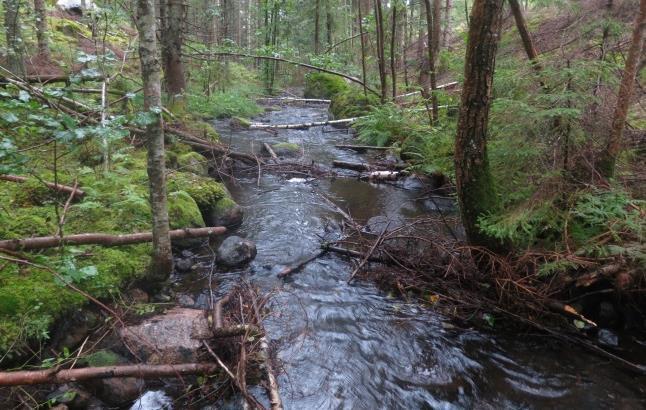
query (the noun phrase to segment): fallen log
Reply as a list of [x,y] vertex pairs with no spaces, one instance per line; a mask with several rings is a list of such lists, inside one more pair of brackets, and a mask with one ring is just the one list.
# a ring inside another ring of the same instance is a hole
[[380,170],[403,170],[409,166],[405,164],[398,164],[376,165],[372,165],[364,163],[356,163],[334,160],[333,163],[333,167],[353,170],[358,171],[368,171],[368,172]]
[[305,129],[316,126],[337,125],[350,124],[354,122],[358,119],[364,117],[354,117],[345,119],[333,120],[314,122],[305,123],[287,124],[276,124],[254,123],[250,124],[248,128],[251,129]]
[[[70,196],[75,197],[82,198],[86,193],[81,189],[59,184],[50,182],[43,182],[50,189],[69,194]],[[7,174],[0,174],[0,180],[3,180],[11,182],[21,183],[28,182],[29,178],[23,176],[19,176]]]
[[263,145],[264,149],[268,152],[274,161],[275,162],[279,162],[279,159],[277,155],[270,145],[269,144],[265,142]]
[[220,327],[212,330],[210,337],[215,338],[225,338],[237,336],[242,336],[246,335],[253,336],[258,336],[263,335],[263,331],[255,325],[245,324],[236,325],[225,327]]
[[324,104],[330,104],[332,100],[326,99],[309,99],[305,98],[283,97],[264,97],[262,98],[258,98],[256,101],[260,103],[268,103],[275,102],[280,104],[299,103]]
[[[63,245],[95,245],[116,246],[147,242],[152,241],[152,232],[143,232],[141,233],[115,235],[102,233],[88,233],[64,236],[65,237],[53,236],[6,240],[0,240],[0,248],[10,250],[33,250],[51,248]],[[207,237],[224,234],[226,231],[226,227],[208,227],[204,228],[188,228],[169,231],[169,235],[172,240],[177,239]]]
[[185,131],[166,125],[164,127],[164,131],[178,136],[187,144],[204,152],[215,152],[249,164],[257,164],[257,159],[251,155],[232,151],[229,151],[228,148],[197,137]]
[[338,148],[344,149],[348,149],[361,152],[361,151],[372,150],[389,150],[393,148],[389,147],[382,147],[366,145],[356,145],[340,144],[336,144],[335,147]]
[[207,363],[188,363],[173,365],[123,365],[100,367],[91,367],[75,369],[53,369],[29,371],[0,372],[0,386],[36,385],[41,384],[61,384],[85,380],[118,377],[152,378],[169,377],[178,377],[183,375],[200,374],[213,374],[218,368],[217,364]]
[[360,176],[362,180],[375,181],[390,181],[397,180],[404,173],[397,171],[373,171],[368,174],[364,176]]
[[[436,86],[435,90],[440,89],[451,88],[459,84],[456,80],[455,82],[451,82],[444,84]],[[408,93],[399,95],[395,97],[395,99],[399,99],[421,94],[421,91],[415,91]]]
[[[324,245],[324,249],[327,251],[337,253],[346,256],[354,258],[364,258],[366,255],[363,253],[356,251],[340,247],[328,245]],[[378,256],[370,255],[367,260],[373,262],[384,263],[388,264],[389,261],[385,260],[385,259]]]

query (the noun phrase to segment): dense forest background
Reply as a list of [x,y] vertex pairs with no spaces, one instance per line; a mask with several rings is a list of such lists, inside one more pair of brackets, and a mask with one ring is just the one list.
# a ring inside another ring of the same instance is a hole
[[[276,97],[330,99],[330,117],[350,124],[360,145],[389,147],[409,172],[433,182],[436,191],[457,199],[462,223],[457,236],[451,240],[454,257],[472,262],[454,272],[463,287],[467,278],[490,285],[479,287],[533,320],[544,310],[558,311],[570,328],[582,330],[608,316],[608,302],[612,307],[610,322],[617,328],[643,329],[646,252],[644,245],[644,149],[646,122],[644,36],[645,0],[508,0],[393,0],[168,0],[53,2],[46,0],[2,0],[3,35],[0,40],[0,364],[49,358],[45,345],[71,346],[80,340],[65,341],[53,324],[90,301],[113,312],[127,302],[132,286],[158,292],[172,270],[171,240],[174,230],[207,228],[239,222],[239,207],[224,186],[220,164],[234,161],[254,165],[259,158],[229,150],[210,122],[225,117],[244,130],[264,109],[258,99]],[[110,247],[115,235],[152,232],[147,240]],[[444,256],[424,266],[441,272],[456,268]],[[65,242],[66,235],[97,233],[94,242]],[[429,283],[414,282],[422,296],[429,292]],[[47,238],[36,246],[27,240],[39,237]],[[148,304],[137,305],[145,314]]]

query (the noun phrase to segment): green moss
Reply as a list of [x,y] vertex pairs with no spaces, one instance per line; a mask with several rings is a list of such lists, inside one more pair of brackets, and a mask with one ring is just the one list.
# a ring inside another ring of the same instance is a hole
[[173,192],[168,195],[168,209],[171,229],[204,227],[205,223],[199,208],[196,202],[189,194],[184,191],[176,191],[178,192]]
[[102,349],[91,354],[85,357],[82,361],[88,365],[88,366],[93,367],[112,366],[120,364],[124,361],[122,357],[115,353],[109,350]]
[[313,72],[306,75],[305,80],[305,87],[304,94],[305,98],[311,98],[328,99],[349,89],[348,85],[342,77],[324,73]]
[[56,197],[56,193],[45,185],[44,183],[34,178],[30,178],[29,180],[23,183],[19,184],[19,188],[15,190],[14,203],[17,206],[23,207],[34,206],[40,206],[55,199]]
[[372,107],[379,105],[379,100],[377,96],[370,94],[365,95],[361,89],[351,88],[332,97],[330,108],[330,110],[335,118],[339,119],[346,118],[351,118],[368,114],[371,111]]
[[240,117],[232,117],[228,125],[232,128],[245,128],[245,129],[250,127],[251,123],[248,119]]
[[215,142],[219,142],[219,135],[215,129],[210,123],[203,121],[198,120],[196,121],[188,121],[184,123],[188,130],[192,133],[204,139],[209,140]]
[[215,212],[219,214],[223,214],[238,206],[236,202],[228,196],[217,201],[215,205]]
[[208,177],[204,177],[193,174],[182,172],[177,172],[170,175],[168,180],[169,192],[184,190],[194,199],[202,212],[206,212],[214,206],[219,199],[230,196],[225,186]]
[[189,152],[189,153],[178,155],[176,162],[176,168],[182,171],[189,172],[199,175],[204,176],[208,176],[208,160],[202,155],[196,152]]

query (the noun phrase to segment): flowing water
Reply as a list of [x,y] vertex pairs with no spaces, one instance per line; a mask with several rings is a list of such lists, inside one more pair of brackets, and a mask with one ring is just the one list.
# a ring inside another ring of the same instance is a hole
[[[272,292],[272,314],[264,323],[283,366],[279,381],[283,401],[286,409],[554,408],[646,408],[646,381],[623,373],[604,360],[531,334],[501,337],[453,326],[448,319],[429,308],[391,297],[370,283],[359,281],[346,284],[354,265],[344,258],[331,254],[318,258],[285,281],[275,278],[283,265],[291,265],[318,252],[322,241],[339,238],[341,218],[317,193],[323,192],[360,221],[379,215],[394,219],[410,218],[434,211],[432,205],[420,198],[420,192],[386,184],[375,185],[349,178],[298,180],[267,174],[250,173],[248,178],[240,178],[230,188],[235,200],[245,208],[244,222],[235,234],[249,238],[257,243],[258,255],[245,271],[218,274],[218,294],[224,294],[242,274],[266,292]],[[283,130],[274,135],[263,131],[231,131],[225,122],[217,122],[222,139],[238,151],[259,151],[262,142],[292,142],[301,145],[306,157],[325,165],[335,160],[358,161],[362,155],[333,147],[339,143],[351,143],[351,136],[342,131],[326,132],[320,127],[303,130]],[[267,113],[260,119],[274,123],[295,123],[327,119],[326,107],[288,107],[280,111]],[[208,298],[207,284],[197,276],[184,279],[185,286],[193,292],[198,305],[206,305]],[[264,397],[263,389],[255,388],[255,396]]]

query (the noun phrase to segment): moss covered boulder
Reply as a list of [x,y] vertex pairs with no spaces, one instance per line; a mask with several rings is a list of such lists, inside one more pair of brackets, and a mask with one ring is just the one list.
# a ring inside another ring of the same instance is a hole
[[336,95],[349,89],[350,87],[343,78],[335,75],[314,72],[306,75],[305,80],[305,85],[304,94],[305,98],[324,99],[329,99]]
[[202,155],[196,152],[189,152],[178,156],[176,162],[176,168],[179,170],[203,176],[208,176],[208,160]]
[[336,119],[351,118],[366,115],[371,111],[372,107],[379,104],[379,100],[377,96],[370,94],[364,94],[362,90],[355,88],[350,88],[345,91],[334,96],[333,96],[330,107],[331,112]]
[[250,127],[251,123],[248,119],[240,117],[232,117],[229,123],[229,127],[232,129],[247,129]]
[[[196,228],[205,227],[204,219],[198,206],[194,199],[186,191],[176,191],[168,194],[168,211],[169,215],[170,229]],[[187,238],[185,239],[173,240],[173,245],[183,248],[187,248],[199,246],[208,240],[204,238]]]
[[224,185],[210,178],[183,172],[177,172],[169,176],[169,192],[178,191],[182,190],[192,197],[199,209],[207,226],[234,226],[239,224],[242,220],[242,211],[241,206],[237,205]]

